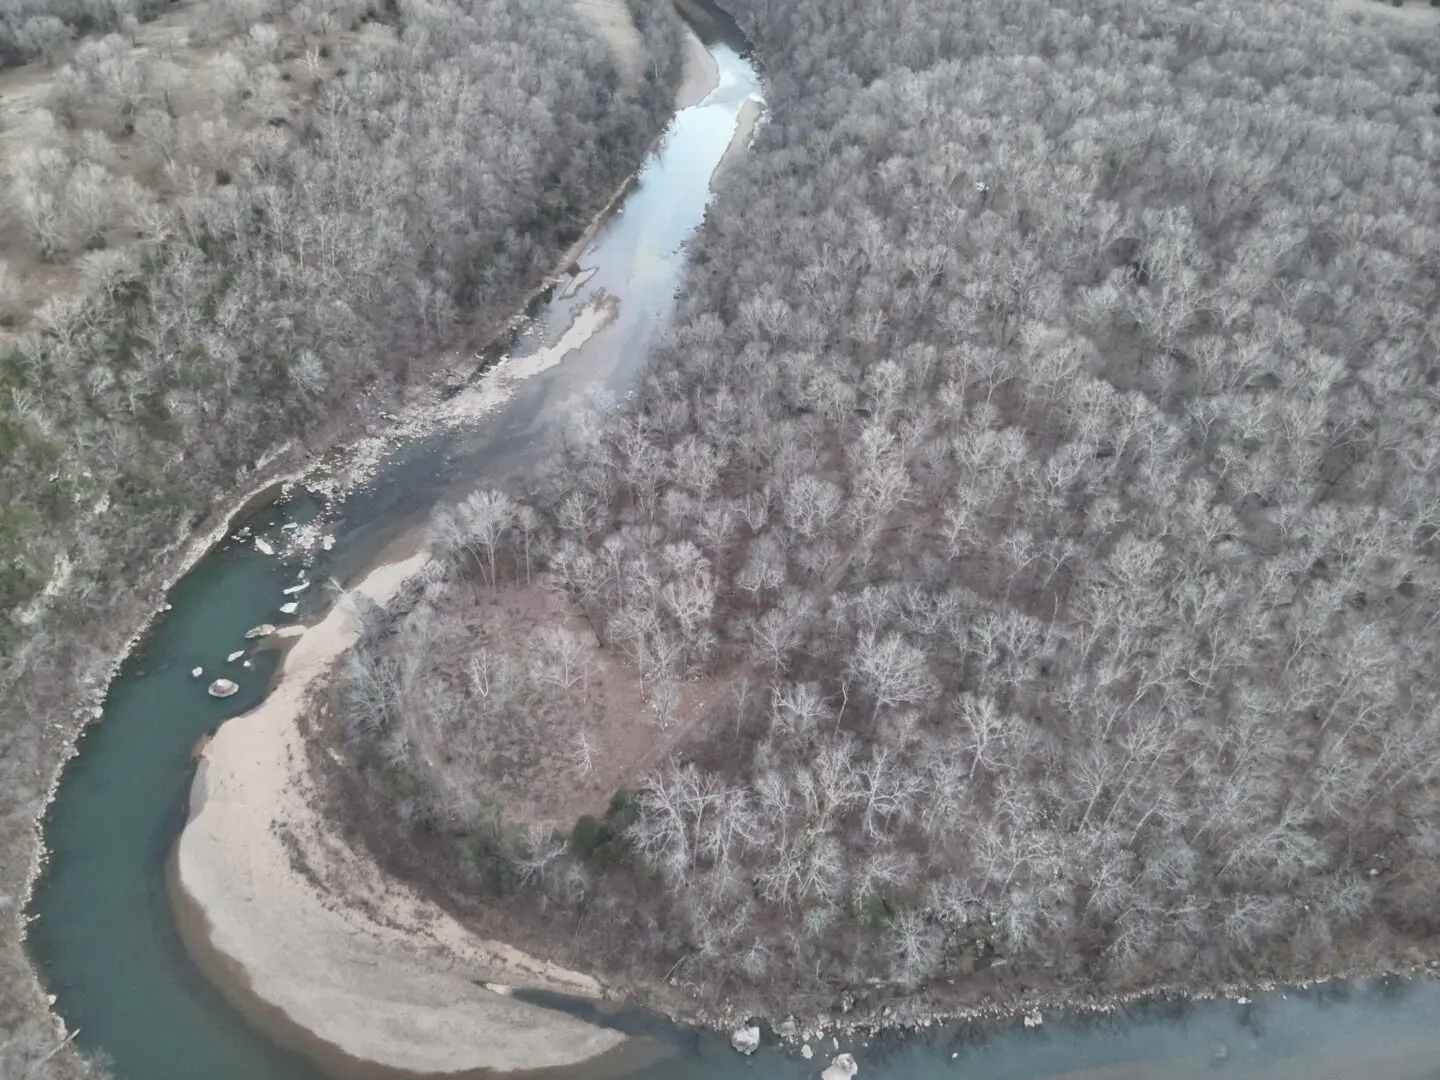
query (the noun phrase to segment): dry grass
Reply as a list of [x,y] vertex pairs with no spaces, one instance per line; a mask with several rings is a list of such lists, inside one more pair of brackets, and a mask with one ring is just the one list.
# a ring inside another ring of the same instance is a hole
[[[675,698],[666,704],[655,686],[642,680],[635,666],[601,646],[587,621],[564,596],[536,585],[491,590],[464,582],[453,584],[435,604],[446,613],[446,625],[428,639],[426,680],[441,680],[449,696],[466,700],[460,730],[433,744],[421,734],[414,739],[425,771],[443,789],[453,782],[482,785],[503,807],[506,823],[551,822],[565,826],[584,814],[602,814],[615,790],[629,786],[687,739],[724,687],[722,679],[690,680],[674,686]],[[584,646],[578,666],[586,673],[568,690],[535,678],[537,643],[543,632],[558,629],[568,632]],[[503,693],[507,704],[489,709],[466,670],[472,658],[485,653],[495,672],[494,699]]]
[[[181,5],[127,37],[81,41],[51,67],[39,61],[0,73],[0,265],[0,309],[0,340],[21,334],[43,319],[42,305],[92,287],[112,260],[165,229],[174,200],[224,184],[241,163],[274,151],[297,129],[325,83],[390,33],[386,27],[362,22],[354,11],[291,8],[291,14],[269,13],[248,26],[236,21],[235,5],[211,0]],[[26,174],[46,179],[35,187],[52,195],[66,212],[65,177],[93,164],[103,171],[100,187],[110,206],[101,234],[46,253],[27,224],[19,180]],[[141,84],[133,112],[117,105],[115,87],[127,78]],[[303,10],[308,25],[301,26],[294,14]]]
[[644,51],[644,44],[623,0],[574,0],[576,10],[592,23],[612,50],[626,86],[634,86],[640,82]]

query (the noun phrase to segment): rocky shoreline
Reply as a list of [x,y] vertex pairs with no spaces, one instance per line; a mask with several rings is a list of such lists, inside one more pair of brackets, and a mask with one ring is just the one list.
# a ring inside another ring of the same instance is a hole
[[[1042,1027],[1047,1019],[1088,1019],[1110,1015],[1131,1007],[1158,1004],[1201,1005],[1225,1000],[1239,1006],[1254,1005],[1262,996],[1298,994],[1320,986],[1386,979],[1440,979],[1440,958],[1419,963],[1361,966],[1317,977],[1231,982],[1205,987],[1170,984],[1116,993],[1068,991],[1062,989],[1021,991],[971,1006],[950,1009],[898,1003],[869,1008],[857,1007],[851,994],[842,996],[840,1014],[816,1015],[806,1020],[789,1013],[781,1019],[725,1008],[698,1013],[665,1012],[674,1021],[726,1034],[735,1052],[747,1056],[768,1044],[808,1061],[834,1056],[853,1058],[863,1068],[864,1050],[880,1039],[922,1036],[948,1026],[969,1025],[991,1032],[1018,1026],[1028,1029]],[[1227,1058],[1228,1046],[1221,1041],[1208,1048],[1212,1065]],[[832,1077],[826,1071],[821,1080],[839,1080],[841,1072]]]

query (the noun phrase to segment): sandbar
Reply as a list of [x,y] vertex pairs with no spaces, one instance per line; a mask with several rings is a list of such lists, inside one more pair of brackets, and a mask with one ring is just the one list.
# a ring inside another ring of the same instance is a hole
[[[191,794],[190,819],[175,850],[174,884],[204,917],[210,947],[242,974],[249,992],[316,1039],[362,1061],[419,1074],[444,1074],[486,1069],[498,1072],[572,1065],[599,1056],[625,1042],[623,1035],[485,988],[485,983],[599,997],[603,988],[590,976],[571,972],[470,933],[445,910],[384,873],[316,810],[315,786],[307,771],[302,719],[312,693],[360,633],[353,600],[346,598],[314,627],[288,629],[296,636],[271,695],[259,707],[222,725],[203,751]],[[354,591],[384,604],[429,558],[423,551],[372,570]]]

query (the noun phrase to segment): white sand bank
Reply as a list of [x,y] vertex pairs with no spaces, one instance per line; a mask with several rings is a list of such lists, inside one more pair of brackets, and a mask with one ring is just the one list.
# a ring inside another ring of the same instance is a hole
[[677,94],[676,109],[681,110],[699,104],[719,85],[719,69],[718,62],[692,30],[686,27],[684,37],[683,78]]
[[737,163],[749,146],[756,127],[763,113],[763,105],[755,99],[746,100],[737,115],[735,132],[724,154],[712,172],[709,183],[712,188],[720,177]]
[[[351,602],[342,601],[322,622],[298,634],[275,690],[258,709],[225,723],[205,749],[192,794],[191,817],[176,851],[176,883],[208,920],[212,947],[242,971],[250,992],[305,1030],[356,1059],[420,1073],[531,1069],[575,1064],[623,1043],[624,1036],[486,989],[479,981],[597,996],[601,988],[592,978],[539,961],[503,944],[474,937],[438,906],[385,875],[312,809],[300,718],[308,694],[358,635]],[[425,563],[425,552],[372,571],[356,590],[383,604]]]

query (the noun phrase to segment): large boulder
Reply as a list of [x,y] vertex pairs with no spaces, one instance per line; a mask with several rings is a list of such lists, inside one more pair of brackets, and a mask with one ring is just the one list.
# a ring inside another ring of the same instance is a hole
[[835,1056],[830,1065],[821,1073],[821,1080],[849,1080],[859,1072],[858,1065],[852,1055],[844,1052]]
[[733,1032],[730,1038],[731,1047],[742,1055],[751,1055],[759,1048],[761,1032],[759,1027],[751,1025],[742,1027]]

